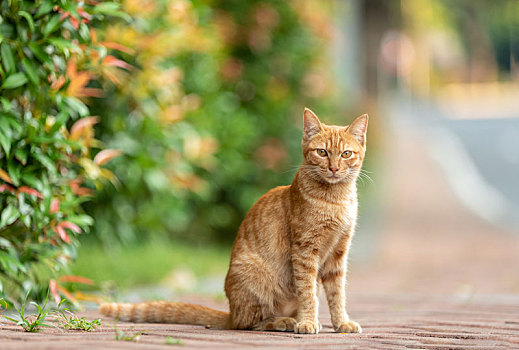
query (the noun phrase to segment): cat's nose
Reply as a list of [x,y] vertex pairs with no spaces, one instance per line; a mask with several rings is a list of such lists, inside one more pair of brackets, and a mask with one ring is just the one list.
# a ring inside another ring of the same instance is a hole
[[334,167],[330,167],[329,169],[334,175],[338,170],[338,168]]

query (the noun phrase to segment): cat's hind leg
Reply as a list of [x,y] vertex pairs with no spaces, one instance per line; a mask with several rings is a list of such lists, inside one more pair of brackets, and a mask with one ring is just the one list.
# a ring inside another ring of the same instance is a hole
[[295,324],[297,323],[296,319],[289,317],[272,317],[261,321],[257,323],[253,326],[253,330],[262,331],[287,331],[289,332],[294,331]]

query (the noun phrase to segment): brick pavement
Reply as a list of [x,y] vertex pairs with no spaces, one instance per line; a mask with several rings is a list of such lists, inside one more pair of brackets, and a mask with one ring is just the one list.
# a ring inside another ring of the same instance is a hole
[[[38,334],[27,334],[12,326],[0,325],[0,349],[90,349],[94,348],[135,349],[168,348],[175,346],[184,349],[243,349],[247,348],[266,349],[294,348],[299,349],[459,349],[508,349],[519,348],[519,297],[480,298],[464,301],[451,298],[435,298],[420,296],[393,295],[389,296],[372,294],[368,296],[355,294],[350,297],[350,314],[363,325],[364,330],[363,334],[333,334],[327,312],[321,312],[322,332],[317,335],[301,335],[279,332],[234,331],[208,330],[200,326],[180,325],[118,323],[117,328],[129,334],[142,333],[137,342],[116,341],[111,320],[104,320],[101,328],[91,333],[83,333],[68,331],[62,334],[55,330],[46,330]],[[166,345],[168,336],[181,342],[177,345]],[[98,313],[90,311],[85,314],[88,318],[100,317]],[[215,307],[224,308],[222,304]]]

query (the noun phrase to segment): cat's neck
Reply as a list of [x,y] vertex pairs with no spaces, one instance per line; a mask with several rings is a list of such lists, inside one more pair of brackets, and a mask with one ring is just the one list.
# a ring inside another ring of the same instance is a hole
[[355,179],[332,184],[321,181],[303,170],[304,169],[299,169],[294,178],[292,185],[293,190],[299,191],[301,194],[315,198],[319,198],[332,203],[343,203],[357,196],[356,182]]

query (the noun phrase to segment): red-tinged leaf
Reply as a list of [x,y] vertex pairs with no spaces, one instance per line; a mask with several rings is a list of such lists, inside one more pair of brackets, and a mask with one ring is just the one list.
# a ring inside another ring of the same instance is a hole
[[85,95],[84,94],[83,90],[90,80],[90,73],[86,72],[80,72],[71,77],[70,75],[70,82],[67,88],[67,95],[77,97],[82,97]]
[[96,295],[87,293],[84,293],[80,291],[75,291],[74,296],[75,294],[76,299],[80,301],[86,301],[93,302],[99,304],[101,304],[103,301],[104,300],[100,297]]
[[67,12],[62,13],[62,16],[60,18],[61,21],[65,19],[70,16],[70,14],[67,10]]
[[68,235],[63,227],[58,225],[58,226],[52,228],[58,235],[63,241],[70,244],[71,243],[69,235]]
[[77,73],[77,66],[76,62],[74,58],[71,58],[68,62],[67,64],[66,71],[67,76],[72,77],[74,77]]
[[71,128],[70,134],[69,138],[72,140],[75,140],[79,138],[83,135],[84,135],[87,130],[91,130],[92,126],[96,124],[99,120],[98,117],[92,116],[90,117],[82,118],[75,122]]
[[70,21],[73,27],[77,30],[79,27],[79,20],[72,16],[70,16]]
[[0,179],[4,180],[6,182],[13,184],[12,180],[13,181],[6,171],[2,169],[0,169]]
[[15,189],[12,187],[6,184],[2,184],[1,186],[0,184],[0,193],[3,192],[7,191],[13,193],[13,194],[15,193]]
[[112,149],[101,150],[94,158],[94,163],[100,166],[104,165],[106,163],[112,159],[117,157],[121,155],[123,151]]
[[88,188],[84,187],[79,187],[75,190],[73,190],[74,194],[75,194],[78,196],[92,196],[94,195],[94,191]]
[[66,81],[65,77],[61,76],[59,76],[56,80],[51,83],[51,89],[52,89],[56,91],[60,89],[65,83]]
[[80,6],[78,8],[77,6],[77,11],[80,16],[85,19],[90,20],[92,19],[92,16],[88,13]]
[[77,96],[82,97],[95,97],[99,98],[103,97],[103,91],[102,89],[94,88],[83,88],[81,91]]
[[104,75],[111,81],[116,85],[121,85],[121,81],[117,75],[112,72],[108,69],[105,69],[104,71]]
[[59,223],[58,226],[68,229],[76,233],[80,234],[81,232],[81,230],[79,226],[71,222],[65,221],[63,221]]
[[102,64],[104,65],[122,68],[127,70],[131,70],[133,67],[129,64],[119,59],[118,59],[111,55],[108,55],[103,59]]
[[69,282],[74,283],[79,283],[83,284],[94,285],[94,281],[88,278],[80,276],[70,275],[63,275],[58,279],[60,283],[65,283]]
[[38,197],[38,198],[43,199],[43,195],[38,191],[34,189],[27,186],[22,186],[18,188],[18,192],[26,193],[27,194]]
[[85,187],[81,187],[82,182],[83,180],[79,177],[74,179],[69,182],[69,185],[73,193],[78,196],[93,196],[94,192],[90,189]]
[[61,300],[60,296],[58,292],[58,286],[55,280],[53,279],[52,278],[49,282],[49,288],[50,292],[54,299],[58,306]]
[[66,91],[68,96],[81,97],[90,96],[84,90],[89,81],[91,80],[92,74],[89,72],[84,71],[80,72],[77,71],[77,66],[76,62],[74,58],[71,58],[67,64],[66,72],[68,77],[70,81]]
[[97,33],[95,29],[93,28],[91,28],[90,31],[90,37],[93,45],[96,45],[97,43]]
[[100,45],[104,46],[104,47],[120,51],[131,55],[135,54],[135,50],[118,43],[114,42],[101,42]]
[[78,302],[77,301],[75,297],[66,289],[63,287],[59,285],[58,284],[58,289],[66,298],[74,303]]
[[60,204],[58,199],[57,198],[53,198],[51,201],[49,213],[51,214],[55,214],[55,213],[59,212],[60,208]]

